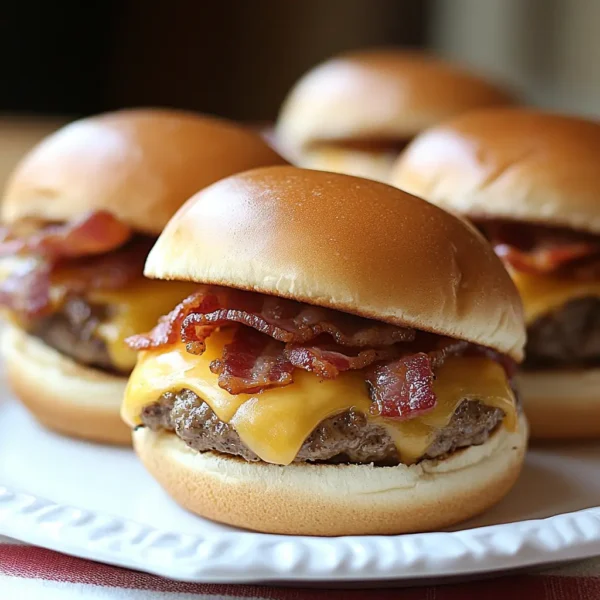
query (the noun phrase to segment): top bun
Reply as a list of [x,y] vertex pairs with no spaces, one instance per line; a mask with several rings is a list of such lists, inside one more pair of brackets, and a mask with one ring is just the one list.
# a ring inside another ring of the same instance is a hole
[[403,141],[411,138],[422,130],[456,114],[480,107],[513,103],[512,99],[505,91],[449,63],[428,55],[398,50],[373,50],[349,53],[326,61],[304,75],[290,92],[282,108],[277,127],[277,135],[284,147],[293,152],[316,142],[352,140]]
[[148,257],[144,275],[155,278],[194,281],[256,291],[328,307],[396,324],[410,326],[488,346],[520,360],[525,339],[521,302],[511,279],[483,237],[469,224],[418,198],[387,185],[360,178],[287,166],[257,169],[222,180],[191,198],[170,221]]
[[87,211],[106,209],[138,231],[156,236],[181,204],[194,193],[223,177],[254,167],[286,163],[258,134],[228,121],[181,111],[162,109],[138,109],[109,113],[73,122],[42,141],[19,164],[8,183],[2,207],[2,220],[9,222],[28,217],[51,221],[69,221]]
[[518,109],[490,109],[464,115],[424,132],[409,145],[393,169],[390,180],[392,184],[441,206],[472,218],[496,218],[517,220],[555,226],[563,226],[600,234],[600,123],[578,118]]

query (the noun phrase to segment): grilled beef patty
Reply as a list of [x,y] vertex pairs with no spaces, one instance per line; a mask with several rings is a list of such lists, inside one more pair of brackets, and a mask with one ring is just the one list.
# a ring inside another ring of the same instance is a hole
[[596,365],[600,363],[600,298],[586,297],[572,300],[556,310],[539,318],[528,327],[525,368],[537,368],[569,366],[576,367]]
[[[401,461],[394,443],[384,428],[370,421],[361,413],[352,409],[322,421],[304,442],[294,462],[312,462],[374,464],[384,466],[398,465]],[[154,430],[166,429],[174,432],[190,447],[199,451],[212,451],[239,456],[249,461],[259,461],[259,457],[243,444],[233,427],[219,420],[209,406],[194,393],[189,390],[183,390],[177,393],[165,393],[157,402],[144,408],[141,416],[143,424]],[[439,433],[422,458],[436,458],[460,448],[484,443],[503,418],[503,412],[499,409],[486,406],[477,401],[463,400],[448,426]]]
[[39,338],[48,345],[79,363],[112,372],[116,371],[104,342],[96,333],[98,325],[107,319],[107,307],[90,304],[85,299],[78,297],[67,299],[59,311],[34,323],[29,333]]

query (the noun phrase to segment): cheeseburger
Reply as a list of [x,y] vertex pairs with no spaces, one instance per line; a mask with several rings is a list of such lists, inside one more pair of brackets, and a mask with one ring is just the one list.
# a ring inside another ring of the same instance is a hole
[[600,171],[598,165],[600,154],[600,123],[576,118],[516,109],[495,109],[465,115],[425,132],[410,145],[394,170],[393,183],[436,204],[470,218],[487,237],[508,269],[521,294],[524,306],[528,336],[525,363],[517,379],[534,437],[545,438],[600,437]]
[[504,90],[456,66],[429,55],[397,50],[372,50],[345,54],[327,61],[308,72],[290,92],[282,108],[276,128],[277,142],[290,158],[302,166],[357,175],[387,182],[392,164],[400,152],[413,137],[424,129],[452,116],[475,108],[512,103],[512,98]]
[[8,381],[15,393],[43,424],[64,434],[113,443],[130,443],[130,434],[118,415],[127,377],[137,356],[123,344],[124,338],[153,326],[157,317],[192,292],[192,285],[143,280],[143,267],[147,254],[168,220],[191,194],[223,177],[253,167],[285,162],[257,135],[228,122],[189,113],[165,110],[132,110],[98,116],[73,123],[45,139],[24,158],[9,181],[1,209],[3,225],[0,247],[0,302],[12,325],[5,331],[2,345]]
[[254,170],[222,180],[193,197],[172,219],[147,258],[145,273],[150,278],[196,285],[196,290],[159,321],[150,333],[129,338],[130,346],[141,351],[126,391],[121,415],[134,430],[134,447],[149,471],[180,504],[198,514],[224,523],[267,532],[316,535],[382,534],[437,529],[473,516],[503,498],[518,476],[526,445],[527,425],[519,414],[510,380],[516,362],[521,359],[525,335],[519,297],[509,277],[485,240],[472,228],[431,204],[381,183],[342,175],[283,166]]

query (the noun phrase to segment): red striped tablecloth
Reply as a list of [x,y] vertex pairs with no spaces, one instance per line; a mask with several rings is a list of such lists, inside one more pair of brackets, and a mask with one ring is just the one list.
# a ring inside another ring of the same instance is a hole
[[183,583],[64,555],[52,551],[23,544],[0,537],[0,600],[17,600],[67,600],[78,598],[91,598],[103,600],[165,600],[212,599],[337,600],[397,599],[406,600],[515,600],[522,597],[531,600],[600,600],[600,558],[572,564],[562,568],[549,571],[439,586],[387,589],[313,589],[235,585],[218,585]]

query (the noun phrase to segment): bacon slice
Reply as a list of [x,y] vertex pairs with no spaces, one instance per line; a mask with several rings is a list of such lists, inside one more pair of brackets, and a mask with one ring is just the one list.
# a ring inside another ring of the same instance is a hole
[[222,358],[212,361],[210,368],[212,372],[218,375],[218,385],[233,395],[244,393],[256,393],[269,388],[286,386],[293,382],[292,374],[294,367],[286,358],[283,344],[256,330],[246,327],[240,327],[236,330],[232,342],[225,346]]
[[10,311],[18,318],[26,320],[45,311],[49,305],[50,293],[50,276],[51,266],[45,261],[32,258],[19,260],[14,264],[10,274],[0,279],[0,306]]
[[388,346],[400,341],[409,341],[414,339],[414,330],[374,321],[340,312],[261,294],[218,288],[215,295],[220,303],[218,310],[204,311],[194,308],[185,318],[182,324],[182,338],[184,342],[202,342],[211,331],[228,323],[238,323],[251,327],[284,343],[305,343],[323,334],[330,335],[337,344],[354,347],[375,346]]
[[[370,323],[365,319],[331,311],[312,307],[301,308],[295,317],[279,317],[267,307],[272,302],[271,297],[265,301],[267,308],[259,312],[250,312],[244,309],[230,308],[220,308],[212,312],[202,313],[195,308],[184,320],[182,326],[182,338],[184,342],[202,342],[216,328],[229,323],[239,323],[253,328],[282,342],[289,343],[305,343],[323,334],[329,334],[338,344],[351,346],[390,345],[400,341],[409,341],[414,338],[414,330],[376,322]],[[282,299],[280,304],[289,310],[289,305],[296,304]]]
[[120,221],[110,213],[105,211],[96,211],[87,214],[74,221],[61,224],[51,224],[43,225],[34,221],[23,221],[10,227],[5,227],[0,234],[0,257],[27,254],[47,257],[52,260],[106,253],[119,247],[132,237],[132,229]]
[[127,341],[130,347],[137,350],[159,347],[176,342],[180,335],[183,342],[187,344],[190,352],[200,354],[204,351],[206,338],[217,328],[234,323],[243,324],[284,343],[304,344],[324,334],[330,335],[337,344],[352,347],[387,346],[403,341],[412,341],[416,332],[409,328],[400,327],[272,296],[213,286],[202,286],[199,291],[183,301],[149,333],[131,337]]
[[434,374],[430,357],[425,353],[418,353],[403,357],[390,363],[374,366],[368,374],[366,379],[370,389],[370,395],[377,409],[377,413],[382,417],[402,420],[411,419],[432,410],[436,405],[437,401],[433,388]]
[[548,227],[526,223],[483,221],[478,225],[491,242],[498,256],[516,270],[538,274],[565,273],[581,278],[596,277],[600,270],[600,239],[596,236],[563,228]]
[[85,257],[56,264],[43,257],[18,257],[12,261],[11,268],[6,277],[0,279],[0,306],[7,308],[24,322],[49,313],[54,305],[58,305],[68,295],[81,294],[94,290],[104,290],[119,289],[141,276],[144,262],[151,244],[149,240],[142,239],[131,242],[118,250],[105,254]]
[[[218,297],[214,294],[207,292],[206,286],[200,286],[199,290],[186,298],[169,313],[160,318],[158,324],[149,332],[131,336],[124,341],[131,348],[138,351],[158,348],[176,343],[181,340],[181,328],[184,320],[190,312],[194,310],[207,311],[214,310],[218,304]],[[201,354],[205,348],[204,343],[208,333],[200,344],[198,340],[194,343],[201,346],[194,345],[190,348],[194,354]]]
[[540,247],[527,252],[506,244],[496,244],[494,248],[495,252],[503,261],[519,271],[543,274],[548,274],[559,271],[576,262],[594,256],[600,261],[600,245],[584,242],[567,245],[552,247]]
[[286,345],[285,355],[294,367],[310,371],[324,379],[334,379],[342,372],[350,370],[357,370],[365,368],[375,362],[386,360],[396,357],[399,353],[398,349],[392,346],[384,348],[360,350],[355,354],[350,354],[348,348],[332,345],[318,346],[314,345],[306,346],[296,344]]
[[431,334],[421,334],[419,343],[414,345],[415,351],[421,350],[427,353],[433,368],[437,368],[442,365],[447,356],[463,355],[469,348],[475,347],[467,341],[446,337],[442,337]]
[[114,251],[101,255],[85,257],[69,261],[62,262],[53,269],[51,278],[53,283],[65,289],[65,292],[82,293],[88,290],[108,290],[119,289],[142,276],[144,264],[151,247],[153,241],[145,238],[139,238]]

